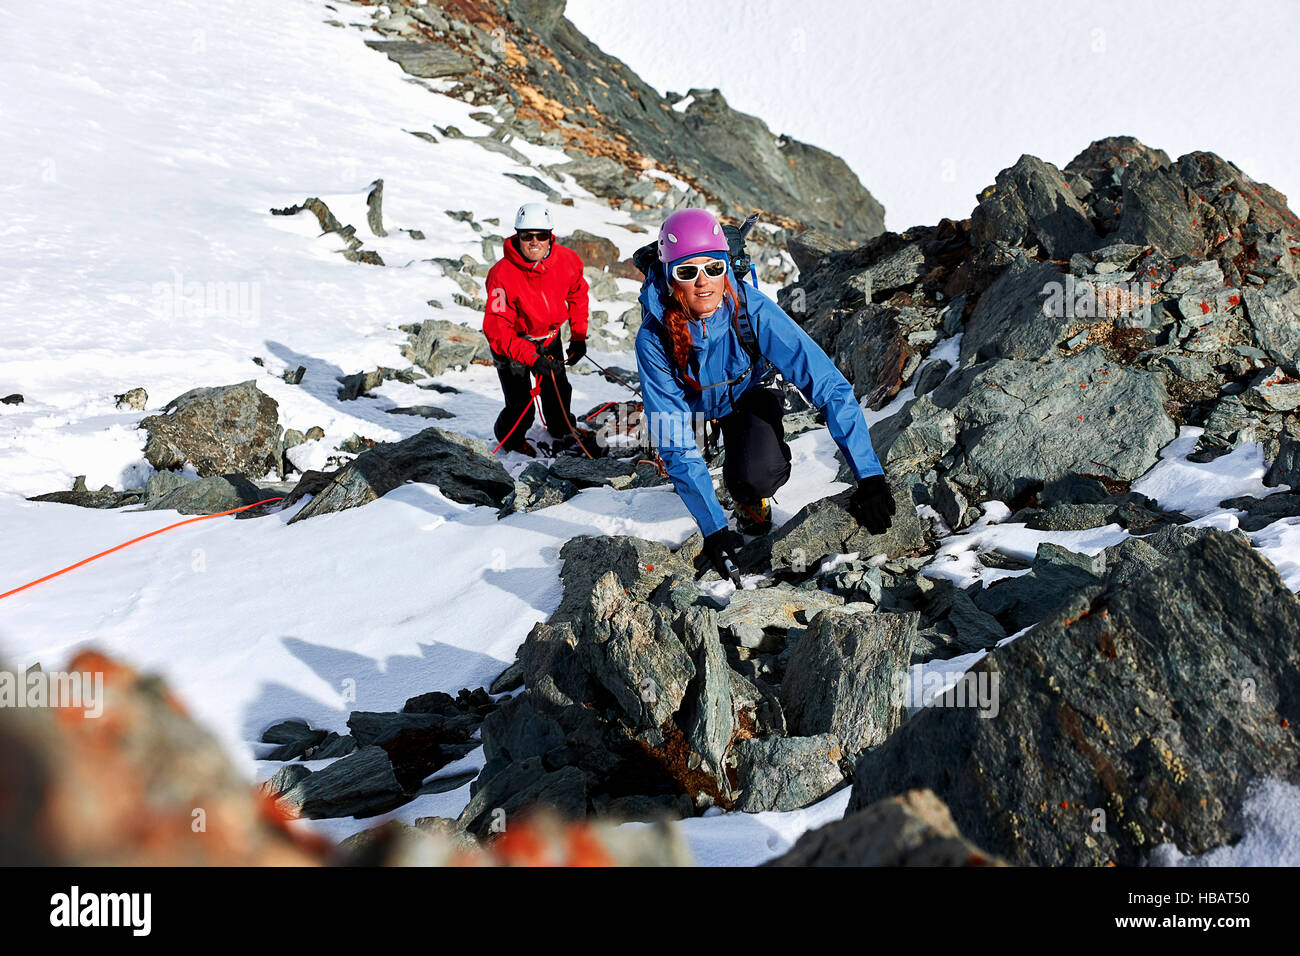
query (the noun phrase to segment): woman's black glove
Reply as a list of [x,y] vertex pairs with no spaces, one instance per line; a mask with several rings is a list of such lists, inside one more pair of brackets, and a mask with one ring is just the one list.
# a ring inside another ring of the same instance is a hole
[[539,352],[531,367],[532,372],[540,377],[544,377],[548,372],[562,372],[564,368],[563,363],[557,358],[549,353]]
[[738,573],[739,559],[739,552],[744,543],[742,536],[730,528],[723,528],[704,537],[703,552],[724,579],[732,579],[732,572],[725,566],[728,559]]
[[849,511],[861,526],[865,527],[871,534],[882,534],[890,527],[896,508],[892,494],[884,475],[873,475],[860,479],[856,489],[850,498],[847,506]]
[[567,366],[573,366],[585,356],[587,349],[585,339],[572,339],[568,346],[567,353]]

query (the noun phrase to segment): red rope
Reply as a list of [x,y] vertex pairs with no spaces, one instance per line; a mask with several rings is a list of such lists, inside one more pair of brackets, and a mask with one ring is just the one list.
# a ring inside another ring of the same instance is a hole
[[274,497],[238,508],[207,515],[202,515],[175,523],[156,530],[84,559],[74,564],[1,594],[0,599],[8,597],[28,588],[79,567],[93,560],[107,555],[140,541],[176,527],[197,521],[238,512],[264,504],[284,500],[283,497]]
[[510,437],[528,412],[532,409],[534,401],[540,393],[542,387],[542,383],[539,379],[530,393],[529,402],[525,405],[523,410],[512,427],[493,450],[491,454],[495,454]]

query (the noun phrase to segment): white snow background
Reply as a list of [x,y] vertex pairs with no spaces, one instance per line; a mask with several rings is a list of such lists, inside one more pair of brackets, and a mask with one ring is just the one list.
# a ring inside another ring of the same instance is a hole
[[[406,132],[453,124],[470,136],[489,130],[468,115],[484,108],[445,97],[362,44],[362,33],[323,21],[369,22],[370,10],[316,0],[98,3],[66,0],[55,17],[27,4],[0,8],[0,160],[7,172],[0,229],[0,393],[21,392],[26,401],[0,409],[0,593],[184,517],[171,512],[99,511],[24,499],[68,487],[81,474],[90,488],[139,486],[152,470],[142,457],[141,413],[115,408],[114,395],[140,385],[150,393],[147,415],[190,388],[252,380],[276,400],[284,427],[323,427],[326,438],[294,451],[301,468],[320,467],[335,444],[355,433],[385,441],[410,436],[428,424],[384,409],[431,401],[431,393],[393,380],[353,403],[337,401],[335,376],[383,365],[404,368],[401,325],[436,316],[480,327],[481,315],[451,303],[457,287],[430,258],[480,254],[480,236],[445,210],[508,221],[519,204],[539,196],[501,174],[538,172],[466,141],[426,142]],[[452,503],[431,486],[412,483],[365,507],[285,526],[293,512],[251,520],[216,518],[177,527],[0,602],[0,659],[6,667],[58,669],[79,647],[94,646],[163,677],[250,779],[266,779],[279,765],[257,760],[272,748],[256,742],[268,725],[293,716],[341,733],[351,710],[393,710],[418,693],[485,686],[508,664],[533,623],[547,618],[560,599],[558,548],[578,533],[630,534],[677,544],[695,527],[671,488],[585,491],[563,505],[498,521],[493,510]],[[804,830],[842,816],[850,792],[843,790],[800,812],[709,814],[677,824],[701,864],[752,865],[786,850]],[[1202,522],[1235,527],[1235,514],[1214,507],[1228,494],[1265,493],[1260,450],[1249,445],[1207,466],[1184,461],[1197,430],[1186,429],[1135,489],[1200,510]],[[974,555],[988,549],[1029,557],[1044,539],[1093,554],[1128,533],[1116,527],[1055,535],[1005,523],[1006,505],[988,501],[980,524],[948,539],[927,573],[993,580]],[[1207,862],[1299,862],[1295,788],[1263,787],[1258,828],[1231,853],[1215,851]],[[778,522],[835,490],[834,445],[824,429],[796,439],[793,475],[774,508]],[[433,399],[458,417],[440,424],[489,441],[501,398],[493,369],[474,366],[439,378],[462,392]],[[554,208],[561,234],[580,228],[609,237],[626,256],[646,238],[622,227],[630,220],[568,181],[550,183],[576,205]],[[246,283],[259,304],[253,314],[193,314],[167,306],[166,289],[208,283]],[[267,211],[319,196],[388,266],[347,262],[309,213],[275,218]],[[296,823],[338,839],[390,817],[456,816],[468,800],[468,785],[372,818]],[[1283,519],[1251,537],[1300,591],[1300,519]],[[574,375],[575,411],[624,396],[623,390],[594,375]],[[365,195],[375,178],[384,178],[384,240],[365,229]],[[563,153],[513,141],[535,163],[563,163]],[[300,364],[308,369],[301,386],[286,385],[279,374]],[[602,363],[635,367],[631,352],[594,355]],[[482,764],[479,752],[438,772],[441,777]],[[944,215],[965,216],[973,201],[945,201]],[[888,207],[887,179],[863,177]],[[931,358],[956,355],[955,339],[940,344]],[[912,394],[910,388],[870,421],[893,412]],[[509,453],[503,463],[515,473],[529,460]],[[616,315],[625,303],[591,303]],[[396,230],[422,229],[424,242]]]

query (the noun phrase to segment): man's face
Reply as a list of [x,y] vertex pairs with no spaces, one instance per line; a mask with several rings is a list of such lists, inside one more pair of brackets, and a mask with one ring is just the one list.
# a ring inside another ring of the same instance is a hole
[[540,261],[549,253],[552,234],[548,231],[534,230],[523,230],[518,233],[519,247],[521,253],[526,260],[532,262]]

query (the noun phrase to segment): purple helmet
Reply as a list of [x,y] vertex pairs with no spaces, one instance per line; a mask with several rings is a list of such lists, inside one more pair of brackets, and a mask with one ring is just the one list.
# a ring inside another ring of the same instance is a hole
[[719,222],[712,214],[703,209],[693,208],[674,211],[662,224],[658,239],[659,258],[666,266],[676,260],[708,253],[727,253],[729,248],[727,239]]

